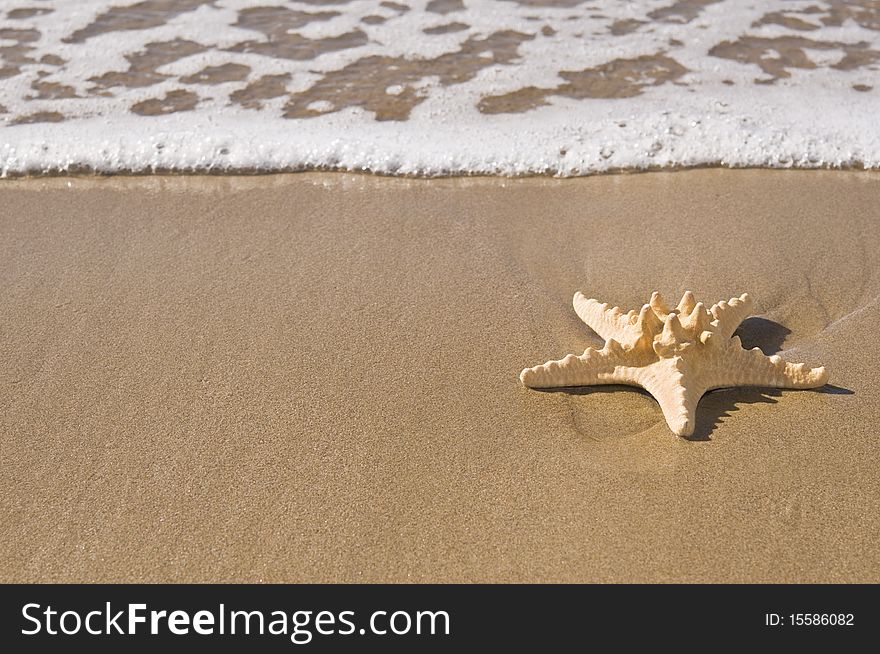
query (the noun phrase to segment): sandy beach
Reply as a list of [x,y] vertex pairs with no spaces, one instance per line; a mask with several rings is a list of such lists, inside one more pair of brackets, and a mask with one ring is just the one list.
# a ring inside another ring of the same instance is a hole
[[[558,180],[543,178],[406,179],[320,173],[246,177],[130,177],[3,180],[0,188],[0,582],[880,582],[880,449],[877,444],[880,295],[880,177],[876,173],[707,169]],[[830,385],[818,391],[720,390],[702,399],[693,440],[671,435],[655,400],[645,393],[621,387],[552,392],[528,391],[516,379],[522,368],[601,344],[570,308],[574,290],[630,309],[642,305],[654,289],[676,298],[688,288],[708,304],[749,291],[757,311],[739,330],[745,345],[831,370]]]

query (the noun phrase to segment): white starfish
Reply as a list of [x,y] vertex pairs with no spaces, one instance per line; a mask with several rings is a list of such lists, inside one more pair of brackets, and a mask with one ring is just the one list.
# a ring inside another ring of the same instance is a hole
[[587,298],[579,292],[574,295],[573,304],[577,315],[607,342],[601,350],[589,348],[580,356],[570,354],[562,359],[523,370],[519,378],[526,387],[545,388],[614,384],[638,386],[649,392],[659,403],[669,428],[678,436],[689,436],[694,432],[696,407],[701,397],[709,390],[726,387],[745,386],[789,388],[815,388],[825,385],[829,375],[824,367],[810,369],[803,364],[788,363],[777,355],[766,357],[757,346],[751,350],[743,350],[740,338],[732,333],[751,312],[752,300],[748,294],[715,304],[708,311],[688,290],[675,309],[669,309],[657,291],[640,310],[623,313],[621,309]]

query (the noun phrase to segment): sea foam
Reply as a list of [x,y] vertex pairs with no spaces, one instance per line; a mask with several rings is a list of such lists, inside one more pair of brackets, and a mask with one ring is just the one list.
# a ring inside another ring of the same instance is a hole
[[100,172],[345,170],[414,175],[493,174],[548,174],[574,176],[612,170],[678,166],[880,167],[880,7],[867,0],[740,2],[733,0],[662,0],[639,2],[588,2],[576,0],[420,0],[412,2],[361,0],[306,0],[302,2],[227,0],[35,2],[18,0],[3,3],[0,15],[0,173],[4,175],[91,170]]

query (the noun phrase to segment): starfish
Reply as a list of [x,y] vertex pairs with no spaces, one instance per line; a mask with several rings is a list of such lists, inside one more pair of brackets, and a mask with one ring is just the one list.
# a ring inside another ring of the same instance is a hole
[[777,355],[765,356],[758,347],[745,351],[739,337],[732,334],[749,314],[754,303],[748,294],[715,304],[709,310],[688,290],[674,309],[668,307],[657,291],[639,311],[624,311],[575,292],[573,303],[576,314],[606,342],[601,351],[589,347],[580,357],[570,354],[562,359],[522,370],[520,381],[529,388],[550,388],[613,384],[631,385],[643,388],[657,400],[669,427],[677,436],[690,436],[694,433],[696,408],[702,396],[712,389],[741,386],[788,388],[816,388],[826,384],[829,377],[825,367],[808,368],[802,363],[789,363]]

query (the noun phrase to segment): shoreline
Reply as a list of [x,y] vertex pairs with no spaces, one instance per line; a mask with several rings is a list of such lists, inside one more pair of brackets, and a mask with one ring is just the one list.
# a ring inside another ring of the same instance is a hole
[[301,175],[349,175],[395,179],[423,180],[472,179],[524,180],[533,179],[574,180],[594,177],[635,175],[657,173],[683,173],[708,170],[749,171],[786,171],[807,172],[880,173],[880,165],[871,166],[861,162],[849,164],[802,166],[732,165],[720,162],[697,164],[660,164],[643,167],[622,167],[590,171],[579,174],[565,175],[550,171],[513,174],[497,172],[476,172],[471,174],[460,172],[438,173],[399,173],[365,169],[359,170],[343,167],[314,167],[263,169],[250,167],[221,169],[180,169],[160,167],[135,170],[123,170],[103,171],[97,168],[74,166],[62,170],[11,172],[0,175],[0,184],[7,180],[12,181],[64,178],[87,179],[154,177],[259,177]]
[[[707,168],[580,177],[474,177],[410,178],[343,173],[15,178],[0,182],[0,408],[0,466],[0,579],[6,582],[643,582],[877,582],[879,567],[877,401],[871,391],[880,359],[880,269],[871,254],[880,248],[880,176],[867,172]],[[625,308],[638,307],[655,289],[672,299],[688,288],[707,304],[748,291],[756,300],[755,316],[741,333],[745,346],[831,369],[831,386],[821,392],[744,389],[713,391],[700,404],[696,439],[673,437],[651,396],[615,387],[571,392],[529,392],[517,380],[520,369],[601,343],[577,318],[569,305],[575,290]]]

